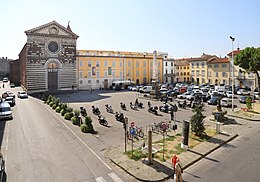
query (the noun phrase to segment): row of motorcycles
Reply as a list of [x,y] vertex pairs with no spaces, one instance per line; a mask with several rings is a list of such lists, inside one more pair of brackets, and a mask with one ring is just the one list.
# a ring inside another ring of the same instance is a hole
[[186,109],[187,107],[194,108],[196,107],[201,108],[203,107],[203,101],[199,99],[194,99],[196,100],[191,100],[188,104],[186,100],[185,100],[182,102],[178,101],[177,104],[178,102],[178,107],[181,108]]

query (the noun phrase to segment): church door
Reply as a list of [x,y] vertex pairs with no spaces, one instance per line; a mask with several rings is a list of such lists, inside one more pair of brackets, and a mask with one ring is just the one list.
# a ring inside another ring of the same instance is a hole
[[48,66],[48,89],[49,91],[53,91],[57,90],[58,78],[58,65],[55,63],[50,63]]

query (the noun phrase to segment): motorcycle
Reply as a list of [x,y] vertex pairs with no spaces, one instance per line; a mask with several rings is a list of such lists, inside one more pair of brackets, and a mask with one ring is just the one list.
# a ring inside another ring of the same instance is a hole
[[88,116],[87,115],[86,109],[84,107],[80,107],[80,114],[84,117]]
[[119,112],[116,112],[115,115],[116,120],[120,122],[124,123],[125,120],[124,117],[123,113]]
[[120,102],[120,106],[122,110],[127,110],[126,107],[126,105],[122,102]]
[[102,114],[101,113],[98,107],[95,107],[93,104],[92,109],[93,114],[98,115]]
[[164,104],[164,105],[159,107],[159,110],[162,112],[168,113],[172,108],[170,108],[172,107],[166,104]]
[[184,102],[185,103],[181,103],[179,100],[178,103],[178,107],[181,108],[186,109],[187,104]]
[[100,124],[104,126],[108,126],[108,123],[105,117],[100,114],[98,116],[98,120]]
[[193,108],[193,101],[191,100],[187,105],[187,107]]
[[106,110],[108,113],[112,113],[113,115],[113,110],[111,105],[110,107],[107,103],[105,106],[106,106]]
[[137,106],[132,104],[132,102],[130,102],[130,108],[134,110],[137,110]]
[[149,107],[148,109],[148,113],[149,112],[153,114],[158,115],[158,110],[157,112],[158,108],[157,106],[153,107]]
[[135,102],[135,106],[140,108],[144,108],[143,105],[143,103],[141,102],[137,102],[139,101]]

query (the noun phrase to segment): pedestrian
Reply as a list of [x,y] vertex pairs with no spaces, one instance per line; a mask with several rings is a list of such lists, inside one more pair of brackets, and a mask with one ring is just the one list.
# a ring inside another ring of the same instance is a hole
[[171,120],[172,122],[174,119],[174,113],[172,108],[170,112]]
[[172,166],[175,173],[175,171],[176,163],[179,162],[179,159],[176,155],[175,153],[172,158]]

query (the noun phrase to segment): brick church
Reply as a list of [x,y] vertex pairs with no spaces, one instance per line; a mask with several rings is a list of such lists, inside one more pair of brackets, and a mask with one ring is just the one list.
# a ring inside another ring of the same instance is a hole
[[27,36],[27,41],[21,51],[19,55],[19,59],[11,62],[10,65],[11,75],[14,75],[13,82],[22,86],[30,93],[39,92],[46,92],[44,91],[54,92],[64,90],[71,90],[76,87],[77,81],[77,76],[76,72],[77,68],[76,57],[76,49],[77,39],[79,36],[72,32],[72,31],[68,23],[67,28],[54,21],[26,31],[24,32]]

